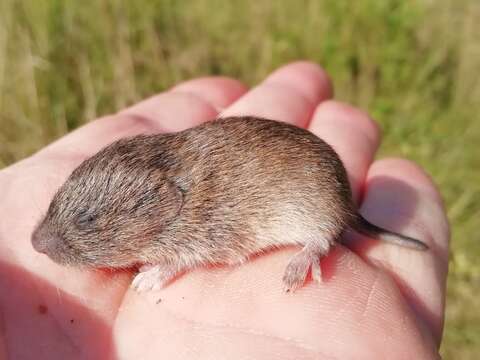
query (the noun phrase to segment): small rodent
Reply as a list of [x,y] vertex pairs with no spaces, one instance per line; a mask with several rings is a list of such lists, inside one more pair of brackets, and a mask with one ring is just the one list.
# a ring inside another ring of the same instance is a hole
[[346,171],[339,157],[329,145],[308,131],[285,123],[252,117],[231,117],[211,121],[177,133],[137,136],[116,141],[85,161],[75,169],[53,198],[46,214],[32,234],[32,246],[59,264],[111,268],[143,265],[132,283],[137,290],[159,289],[181,272],[207,264],[238,264],[263,251],[288,245],[300,245],[304,248],[294,256],[286,268],[283,279],[286,292],[301,287],[310,268],[314,280],[321,281],[320,258],[326,254],[347,228],[400,245],[422,250],[428,246],[418,240],[385,230],[370,223],[359,214],[353,202]]

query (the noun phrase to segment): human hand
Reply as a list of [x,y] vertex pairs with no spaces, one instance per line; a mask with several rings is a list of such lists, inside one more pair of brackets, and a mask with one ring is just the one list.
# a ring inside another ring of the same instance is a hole
[[[272,359],[437,359],[443,324],[449,231],[441,199],[430,179],[419,167],[406,160],[388,159],[372,161],[380,140],[378,128],[366,114],[350,106],[331,100],[331,86],[325,72],[311,63],[299,62],[282,67],[250,91],[235,80],[211,77],[188,81],[116,114],[96,120],[76,130],[32,156],[0,172],[0,307],[0,358],[25,359]],[[287,294],[282,291],[283,270],[296,249],[284,249],[257,257],[243,266],[201,269],[187,273],[160,291],[137,293],[129,288],[133,274],[126,272],[84,271],[60,266],[33,250],[29,239],[34,226],[45,211],[55,191],[78,164],[104,146],[120,138],[146,132],[179,131],[216,117],[220,108],[222,115],[255,115],[289,122],[309,129],[334,147],[347,167],[353,192],[363,214],[373,222],[386,228],[416,237],[430,245],[430,251],[418,252],[367,239],[350,241],[349,247],[337,246],[322,262],[323,284],[309,282],[295,293]]]

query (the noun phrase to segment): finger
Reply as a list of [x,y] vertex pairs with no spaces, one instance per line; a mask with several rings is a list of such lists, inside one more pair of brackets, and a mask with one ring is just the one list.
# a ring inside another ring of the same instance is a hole
[[332,87],[329,79],[325,71],[315,64],[307,62],[296,62],[280,68],[274,72],[261,83],[250,91],[236,102],[221,113],[221,117],[248,115],[263,117],[295,124],[295,125],[305,127],[310,120],[313,111],[317,104],[326,99],[332,97]]
[[361,209],[362,214],[374,224],[418,239],[428,244],[431,248],[425,252],[412,250],[377,242],[370,248],[368,242],[362,241],[357,246],[357,250],[379,267],[386,270],[395,278],[403,293],[413,308],[429,327],[439,343],[443,327],[445,299],[445,287],[448,263],[449,226],[440,196],[430,178],[417,166],[409,161],[397,159],[390,159],[375,162],[368,172],[366,193]]
[[210,78],[199,78],[183,82],[172,88],[172,92],[181,92],[194,94],[206,101],[214,107],[219,112],[231,104],[247,91],[247,87],[238,81],[225,77],[220,77]]
[[347,171],[352,189],[354,199],[358,201],[362,186],[369,167],[373,159],[380,142],[380,132],[376,123],[364,112],[349,105],[336,101],[325,101],[318,106],[315,111],[309,129],[333,147],[340,157]]
[[71,153],[83,155],[91,155],[108,144],[118,139],[143,133],[149,133],[179,131],[196,125],[216,117],[218,113],[217,108],[222,108],[233,102],[247,90],[239,81],[222,77],[211,77],[192,80],[177,86],[170,91],[164,92],[142,101],[116,114],[101,118],[83,126],[45,148],[38,154],[55,153]]

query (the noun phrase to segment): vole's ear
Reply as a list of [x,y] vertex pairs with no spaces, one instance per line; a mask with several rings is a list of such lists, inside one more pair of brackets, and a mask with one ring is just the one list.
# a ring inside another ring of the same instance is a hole
[[158,190],[159,195],[158,204],[161,220],[164,226],[171,221],[177,217],[181,210],[184,202],[184,193],[182,189],[176,184],[172,181],[167,179],[163,179],[160,183],[161,184]]

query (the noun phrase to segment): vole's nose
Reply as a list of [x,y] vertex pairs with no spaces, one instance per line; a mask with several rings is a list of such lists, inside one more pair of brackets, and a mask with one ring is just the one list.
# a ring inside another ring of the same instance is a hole
[[46,234],[42,231],[36,230],[32,235],[31,241],[33,247],[36,251],[41,253],[48,254],[52,251],[52,246],[54,246],[58,243],[58,239],[54,238],[50,234]]
[[33,248],[38,252],[42,253],[46,253],[47,251],[47,242],[45,238],[46,237],[41,236],[41,234],[37,231],[35,231],[32,235],[31,241],[32,243]]

